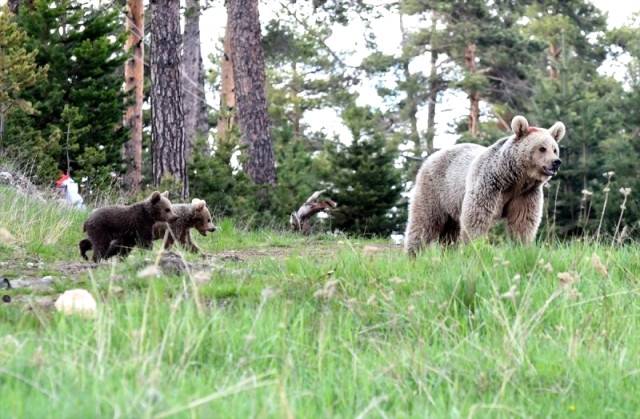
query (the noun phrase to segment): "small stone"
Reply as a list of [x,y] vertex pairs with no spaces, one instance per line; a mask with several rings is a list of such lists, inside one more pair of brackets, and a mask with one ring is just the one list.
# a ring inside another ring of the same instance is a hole
[[93,316],[95,313],[97,308],[97,304],[94,298],[87,290],[81,289],[72,289],[64,292],[56,301],[54,305],[57,310],[66,314],[78,314],[86,316]]

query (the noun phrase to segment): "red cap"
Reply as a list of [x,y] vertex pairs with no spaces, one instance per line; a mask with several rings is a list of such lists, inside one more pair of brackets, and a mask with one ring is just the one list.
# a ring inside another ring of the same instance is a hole
[[68,175],[63,173],[60,177],[56,183],[56,186],[59,187],[63,184],[62,183],[68,179],[69,179],[69,177]]

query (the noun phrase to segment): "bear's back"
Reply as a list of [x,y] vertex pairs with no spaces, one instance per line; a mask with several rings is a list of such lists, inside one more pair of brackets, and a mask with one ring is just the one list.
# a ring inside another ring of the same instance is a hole
[[[488,149],[477,144],[463,143],[438,151],[430,156],[423,164],[417,176],[417,183],[428,185],[429,193],[436,195],[444,211],[455,218],[458,217],[465,189],[465,181],[468,169],[476,158]],[[421,190],[422,186],[416,185],[416,190]]]
[[180,232],[188,230],[191,226],[193,217],[193,213],[192,204],[181,203],[179,204],[173,204],[173,211],[179,216],[176,220],[169,222],[174,232]]
[[127,229],[138,224],[141,217],[140,211],[133,207],[120,205],[112,205],[99,208],[93,211],[87,220],[84,222],[85,230],[89,227],[96,226],[100,226],[101,228],[118,229]]

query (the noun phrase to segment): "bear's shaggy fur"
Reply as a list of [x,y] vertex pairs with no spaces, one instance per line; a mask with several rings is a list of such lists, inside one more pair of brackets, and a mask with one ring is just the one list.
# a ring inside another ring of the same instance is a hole
[[533,242],[541,220],[543,204],[543,184],[556,174],[561,163],[558,144],[565,134],[565,125],[558,121],[549,129],[530,127],[524,116],[515,116],[510,124],[514,134],[498,141],[489,148],[473,144],[461,144],[436,152],[425,161],[417,174],[413,197],[410,202],[408,223],[405,236],[405,249],[410,256],[414,256],[423,247],[436,241],[443,243],[467,242],[486,234],[493,223],[502,218],[506,219],[508,231],[511,238],[524,243]]
[[169,233],[164,243],[165,249],[169,249],[176,240],[191,252],[203,254],[202,250],[195,244],[191,235],[190,229],[195,228],[202,236],[206,236],[208,232],[213,232],[217,229],[212,222],[212,218],[205,201],[196,198],[189,204],[173,204],[172,209],[177,214],[178,218],[167,223],[156,223],[153,228],[153,236],[154,240],[163,239],[167,230]]
[[153,240],[152,228],[156,222],[167,222],[175,220],[177,216],[172,209],[172,205],[168,197],[168,192],[161,193],[155,190],[146,200],[128,206],[120,205],[107,206],[95,210],[83,224],[83,231],[89,236],[78,243],[82,257],[88,261],[86,252],[93,249],[92,260],[95,262],[115,255],[126,256],[137,245],[143,248],[151,248]]

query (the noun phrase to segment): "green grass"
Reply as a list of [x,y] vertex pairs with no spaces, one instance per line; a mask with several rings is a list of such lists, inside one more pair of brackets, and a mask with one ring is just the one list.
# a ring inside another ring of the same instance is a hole
[[[326,236],[301,237],[284,231],[245,231],[230,220],[220,220],[215,234],[194,238],[211,257],[204,262],[195,255],[179,252],[194,268],[191,274],[139,278],[138,273],[157,260],[159,245],[152,251],[135,251],[126,260],[105,262],[96,267],[81,260],[77,248],[82,222],[89,213],[36,202],[0,187],[0,227],[9,230],[16,241],[0,245],[0,277],[31,278],[54,276],[53,291],[0,290],[14,299],[10,304],[0,303],[0,406],[2,418],[163,418],[290,418],[364,418],[525,417],[630,418],[640,413],[640,339],[639,282],[640,260],[635,246],[616,248],[575,242],[543,244],[527,247],[482,242],[456,248],[430,247],[415,260],[409,260],[400,249],[362,250],[384,242]],[[77,287],[88,289],[99,302],[96,318],[66,316],[33,301]],[[569,273],[580,280],[567,287],[558,280],[558,273]],[[606,276],[593,265],[594,253],[609,270]],[[236,249],[240,260],[220,256]]]

